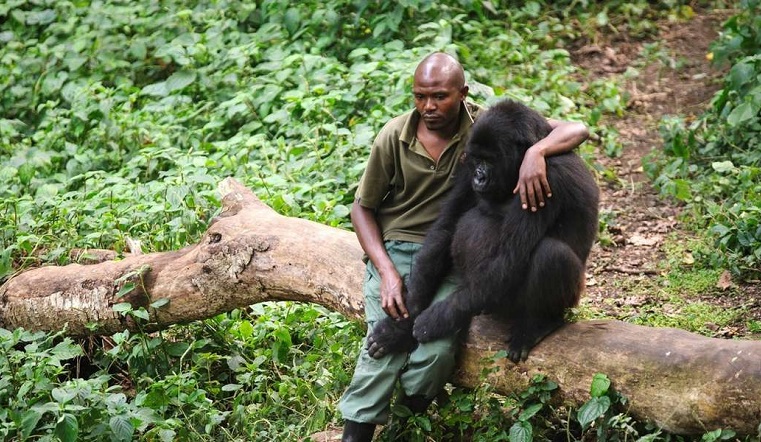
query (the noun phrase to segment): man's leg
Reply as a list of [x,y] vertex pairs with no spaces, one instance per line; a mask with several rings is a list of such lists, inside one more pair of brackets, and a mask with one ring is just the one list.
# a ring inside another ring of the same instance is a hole
[[[407,359],[407,354],[391,354],[379,359],[375,359],[369,356],[365,347],[366,338],[364,339],[351,383],[341,399],[339,408],[345,420],[349,421],[373,424],[382,424],[386,422],[390,413],[390,403],[399,374]],[[368,322],[369,330],[373,324]]]
[[[352,380],[338,406],[346,423],[344,431],[344,441],[359,441],[370,440],[375,425],[386,423],[390,412],[390,402],[401,370],[407,362],[408,354],[391,354],[379,359],[375,359],[369,356],[366,349],[367,338],[376,322],[388,315],[381,309],[380,294],[380,278],[373,264],[368,261],[363,288],[365,300],[365,310],[368,332],[361,345],[360,353]],[[397,270],[404,279],[409,272],[414,254],[421,247],[417,244],[397,242],[393,241],[386,244],[389,255]],[[369,430],[370,438],[364,438]]]
[[[454,335],[426,343],[422,343],[411,353],[406,367],[401,376],[401,384],[405,395],[399,403],[408,407],[414,413],[420,413],[424,412],[452,375],[455,365],[455,356],[459,343],[458,335]],[[434,303],[445,299],[454,291],[457,285],[457,278],[449,275],[440,287],[434,299]]]

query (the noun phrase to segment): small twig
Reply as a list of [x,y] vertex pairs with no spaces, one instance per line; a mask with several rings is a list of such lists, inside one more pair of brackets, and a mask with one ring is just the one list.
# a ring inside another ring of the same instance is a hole
[[640,274],[653,275],[657,275],[659,272],[653,269],[636,269],[624,267],[612,266],[605,266],[605,270],[613,271],[626,274],[638,275]]

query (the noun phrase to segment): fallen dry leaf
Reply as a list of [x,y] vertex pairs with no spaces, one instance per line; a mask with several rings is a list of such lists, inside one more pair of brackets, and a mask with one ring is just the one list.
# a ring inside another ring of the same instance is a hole
[[635,234],[628,238],[627,241],[630,244],[637,246],[652,246],[658,244],[662,239],[661,235],[656,235],[648,237],[645,237],[641,235]]
[[722,290],[727,290],[733,287],[735,285],[732,281],[730,272],[725,269],[719,277],[716,287]]

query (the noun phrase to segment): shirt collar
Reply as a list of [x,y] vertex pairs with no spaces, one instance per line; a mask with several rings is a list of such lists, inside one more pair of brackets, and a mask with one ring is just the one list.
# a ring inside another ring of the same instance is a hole
[[[399,139],[409,147],[416,137],[417,127],[421,117],[418,111],[415,108],[410,114],[401,130]],[[459,127],[457,132],[453,137],[453,141],[457,140],[470,129],[473,123],[470,116],[474,114],[475,107],[464,101],[460,104],[459,121]]]

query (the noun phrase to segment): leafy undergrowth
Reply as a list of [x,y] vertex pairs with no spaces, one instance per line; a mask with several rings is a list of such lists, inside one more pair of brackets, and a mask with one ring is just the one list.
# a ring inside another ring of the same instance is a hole
[[[684,121],[700,121],[704,111],[712,112],[712,98],[727,94],[722,90],[728,67],[711,62],[713,43],[720,35],[732,35],[736,30],[738,17],[728,21],[725,30],[721,24],[731,17],[731,11],[721,10],[702,14],[682,23],[661,22],[659,36],[651,40],[631,41],[623,40],[582,47],[573,53],[575,61],[593,71],[597,76],[620,78],[625,82],[627,110],[622,118],[607,121],[617,129],[623,149],[614,157],[598,156],[607,169],[602,186],[600,240],[590,260],[587,294],[576,317],[587,318],[610,317],[645,325],[658,326],[674,326],[713,337],[758,339],[761,320],[761,284],[750,273],[737,272],[733,265],[743,263],[732,256],[739,256],[721,246],[722,237],[707,228],[710,217],[701,216],[701,201],[717,198],[709,188],[703,188],[693,201],[684,202],[659,196],[657,179],[655,188],[644,172],[657,169],[654,158],[661,157],[663,125],[679,114]],[[692,185],[697,186],[724,179],[724,172],[699,176]],[[727,199],[727,205],[752,208],[755,203],[747,198],[745,207]],[[739,188],[756,185],[751,179],[741,184]],[[754,259],[752,254],[743,256],[745,262]]]

